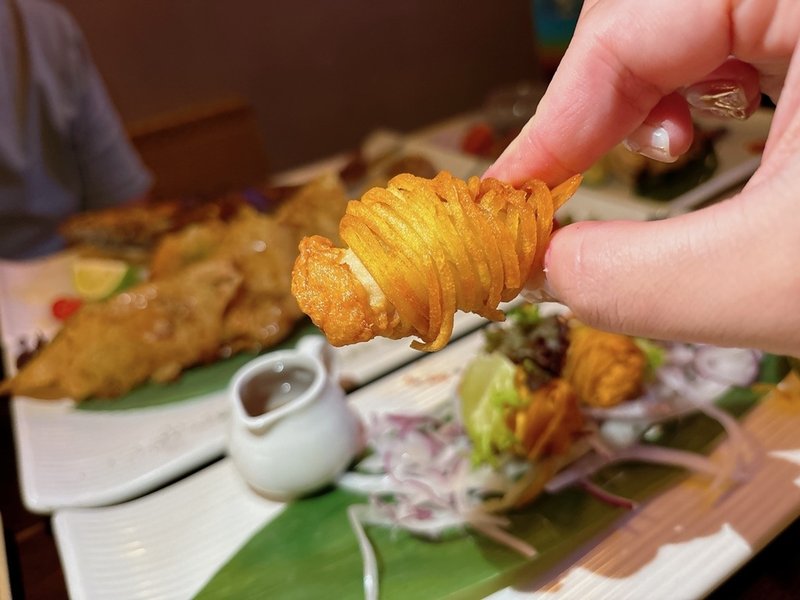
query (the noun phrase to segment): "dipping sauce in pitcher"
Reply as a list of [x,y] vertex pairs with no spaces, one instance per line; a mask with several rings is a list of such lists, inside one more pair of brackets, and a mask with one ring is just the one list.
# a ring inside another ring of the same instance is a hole
[[228,392],[232,410],[230,423],[229,454],[242,477],[254,489],[271,499],[286,500],[309,494],[333,482],[347,467],[363,446],[362,432],[359,419],[347,404],[343,390],[340,385],[332,348],[321,336],[306,336],[300,340],[296,348],[271,352],[244,365],[233,377]]
[[310,387],[315,377],[315,373],[311,370],[301,366],[287,365],[283,362],[276,362],[267,370],[257,373],[244,383],[241,388],[241,400],[244,409],[249,416],[255,417],[276,409],[303,395]]

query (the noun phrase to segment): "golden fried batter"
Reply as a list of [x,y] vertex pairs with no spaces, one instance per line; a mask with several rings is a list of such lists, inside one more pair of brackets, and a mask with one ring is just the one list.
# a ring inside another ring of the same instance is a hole
[[404,174],[394,177],[385,188],[372,188],[358,201],[351,201],[340,223],[340,235],[350,250],[339,249],[322,236],[304,241],[293,271],[292,290],[302,310],[324,331],[332,345],[346,345],[379,336],[398,338],[415,335],[421,340],[411,343],[414,348],[430,351],[441,349],[451,337],[455,310],[473,312],[496,321],[503,318],[497,304],[514,298],[533,272],[540,268],[553,225],[554,211],[570,197],[581,180],[577,175],[552,191],[542,182],[531,180],[518,189],[496,180],[473,178],[465,182],[444,171],[431,180]]
[[[281,204],[275,214],[275,218],[277,222],[293,231],[298,240],[304,236],[322,235],[339,243],[339,223],[345,212],[348,200],[347,192],[339,176],[334,173],[329,173],[321,176],[303,187]],[[296,242],[293,247],[296,251]]]
[[120,395],[146,380],[165,381],[173,379],[186,367],[216,358],[218,350],[223,312],[241,284],[242,277],[228,260],[216,260],[200,263],[171,277],[138,285],[104,302],[86,305],[67,321],[57,336],[12,379],[4,384],[11,393],[39,398],[69,398],[81,400],[91,396],[110,397]]
[[246,199],[241,195],[233,193],[211,200],[205,200],[192,198],[139,202],[79,213],[70,217],[59,227],[59,231],[69,244],[100,248],[110,252],[117,252],[121,249],[130,248],[149,250],[166,233],[178,230],[192,223],[215,220],[224,221],[246,203]]
[[412,334],[412,328],[402,323],[398,315],[370,274],[350,250],[334,247],[332,241],[322,236],[312,236],[302,240],[300,244],[300,255],[304,261],[294,269],[292,284],[295,297],[300,305],[333,344],[338,345],[366,341],[375,337],[377,331],[385,332],[386,337],[400,338]]
[[525,383],[526,376],[523,370],[518,369],[516,387],[522,398],[523,408],[514,411],[510,418],[513,431],[518,442],[516,453],[532,461],[552,454],[563,455],[568,451],[575,439],[581,435],[583,426],[583,419],[580,411],[576,394],[569,382],[559,378],[553,379],[536,390],[531,390]]
[[289,335],[296,322],[303,316],[290,292],[291,267],[296,253],[296,234],[268,216],[249,210],[241,213],[229,225],[216,255],[230,259],[243,276],[243,285],[225,313],[221,343],[226,348],[234,352],[245,349],[257,350],[274,345]]
[[347,203],[346,192],[338,177],[332,174],[318,178],[287,199],[275,215],[262,214],[244,205],[229,222],[209,221],[191,225],[178,232],[164,236],[154,253],[151,265],[152,278],[157,279],[176,272],[198,261],[223,258],[229,260],[243,277],[243,283],[224,314],[220,348],[223,355],[243,350],[259,350],[273,345],[286,338],[303,315],[290,292],[291,273],[299,238],[316,233],[327,235],[335,233]]
[[289,229],[278,224],[274,218],[257,212],[250,207],[243,207],[229,223],[214,221],[192,225],[179,232],[165,236],[154,252],[150,273],[154,280],[179,273],[189,265],[202,261],[223,259],[229,261],[242,276],[243,282],[224,313],[220,341],[220,352],[227,354],[245,349],[256,350],[274,345],[289,335],[294,325],[302,316],[290,292],[290,275],[295,253],[296,235]]
[[570,342],[567,352],[562,376],[570,382],[575,389],[581,402],[596,407],[610,407],[635,397],[641,392],[647,363],[644,353],[629,336],[602,331],[580,324],[572,328],[570,335]]
[[[150,281],[99,304],[87,304],[66,323],[59,334],[12,379],[0,384],[0,390],[41,398],[69,397],[78,400],[91,396],[118,396],[147,380],[164,381],[176,378],[184,368],[243,350],[262,350],[286,338],[303,315],[291,293],[291,271],[301,237],[318,233],[334,235],[347,203],[346,191],[335,173],[304,186],[286,201],[276,215],[261,214],[237,198],[201,206],[184,218],[179,203],[163,203],[152,212],[144,206],[98,213],[70,222],[71,233],[101,242],[127,243],[137,239],[144,243],[158,242],[150,262]],[[174,227],[180,227],[179,231],[164,233]]]

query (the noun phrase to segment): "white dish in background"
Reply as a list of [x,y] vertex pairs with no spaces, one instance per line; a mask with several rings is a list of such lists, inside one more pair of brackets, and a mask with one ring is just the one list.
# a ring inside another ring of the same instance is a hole
[[[745,121],[727,120],[697,119],[698,123],[708,129],[725,128],[726,132],[714,145],[718,160],[718,167],[710,179],[691,190],[669,201],[659,201],[636,195],[627,184],[617,181],[610,181],[602,186],[592,187],[584,184],[559,212],[559,218],[569,217],[573,221],[618,219],[639,220],[659,219],[689,211],[716,197],[748,179],[760,165],[760,155],[753,153],[751,146],[766,139],[772,119],[772,110],[761,109]],[[439,148],[477,161],[474,174],[480,174],[490,165],[491,161],[463,153],[460,149],[462,138],[471,125],[485,120],[479,112],[457,118],[410,137],[410,142],[427,147]]]
[[[375,129],[362,142],[360,150],[362,159],[373,169],[379,170],[395,159],[410,155],[420,155],[428,159],[437,170],[446,170],[463,180],[475,175],[481,175],[486,166],[482,159],[451,150],[440,145],[428,143],[425,139],[412,135],[407,136],[399,132],[388,129]],[[285,171],[270,178],[273,185],[298,185],[308,181],[323,171],[341,171],[352,159],[352,154],[342,153],[325,158],[308,165]],[[358,197],[373,183],[371,179],[379,180],[377,173],[367,173],[364,181],[356,183],[353,188],[348,190],[352,197]]]
[[[670,598],[699,598],[712,591],[793,519],[800,508],[799,451],[795,449],[800,438],[800,411],[786,407],[786,399],[772,394],[751,411],[743,421],[744,429],[762,444],[768,456],[754,477],[711,506],[702,483],[692,477],[660,494],[545,574],[493,594],[497,600],[528,598],[561,600],[575,598],[652,598],[655,589]],[[280,513],[282,505],[261,498],[242,483],[229,460],[225,459],[175,484],[143,498],[114,507],[60,510],[54,516],[54,530],[71,597],[77,600],[95,598],[180,600],[193,597],[254,533]],[[482,336],[476,333],[351,394],[351,401],[363,418],[383,411],[431,411],[450,397],[460,370],[482,345]],[[770,502],[764,503],[764,490],[770,490]]]
[[[57,508],[99,506],[125,501],[153,490],[223,455],[225,450],[228,410],[224,390],[199,397],[149,408],[114,411],[77,411],[72,400],[46,401],[17,397],[12,400],[12,420],[14,426],[20,487],[24,504],[31,512],[48,513]],[[72,256],[67,253],[29,262],[0,261],[0,322],[7,373],[13,373],[20,340],[34,338],[38,331],[50,337],[57,329],[59,323],[50,315],[50,305],[57,296],[73,294],[69,275]],[[421,353],[409,347],[409,341],[378,338],[366,343],[337,349],[344,379],[353,385],[361,385],[419,357]],[[456,337],[480,327],[486,321],[474,314],[457,314],[454,332]]]

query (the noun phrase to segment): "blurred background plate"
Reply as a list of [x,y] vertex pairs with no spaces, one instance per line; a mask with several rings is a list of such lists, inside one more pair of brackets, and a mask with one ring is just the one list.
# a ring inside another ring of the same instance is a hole
[[[658,219],[692,210],[745,182],[760,165],[761,154],[771,123],[773,111],[765,108],[759,110],[746,121],[703,119],[695,118],[696,125],[714,136],[713,146],[716,157],[716,167],[708,179],[669,200],[657,200],[637,194],[629,183],[612,177],[604,177],[602,181],[593,184],[588,174],[582,186],[559,213],[559,217],[566,221],[622,219],[641,220]],[[466,151],[465,144],[468,135],[474,128],[493,127],[492,121],[496,119],[490,100],[484,110],[459,116],[411,137],[414,143],[469,157],[476,161],[475,172],[480,175],[493,162],[493,158],[514,135],[509,135],[494,141],[501,144],[502,148],[492,148],[484,145],[483,151],[493,156],[474,155]]]

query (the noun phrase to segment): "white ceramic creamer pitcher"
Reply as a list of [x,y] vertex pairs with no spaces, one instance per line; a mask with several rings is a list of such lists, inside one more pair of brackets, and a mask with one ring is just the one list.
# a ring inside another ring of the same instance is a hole
[[340,386],[332,348],[322,336],[307,336],[301,339],[296,349],[276,351],[245,364],[233,377],[228,391],[232,409],[229,438],[229,453],[241,475],[256,490],[269,497],[285,500],[308,494],[334,481],[346,468],[362,447],[362,433],[359,420],[346,403],[344,391]]

